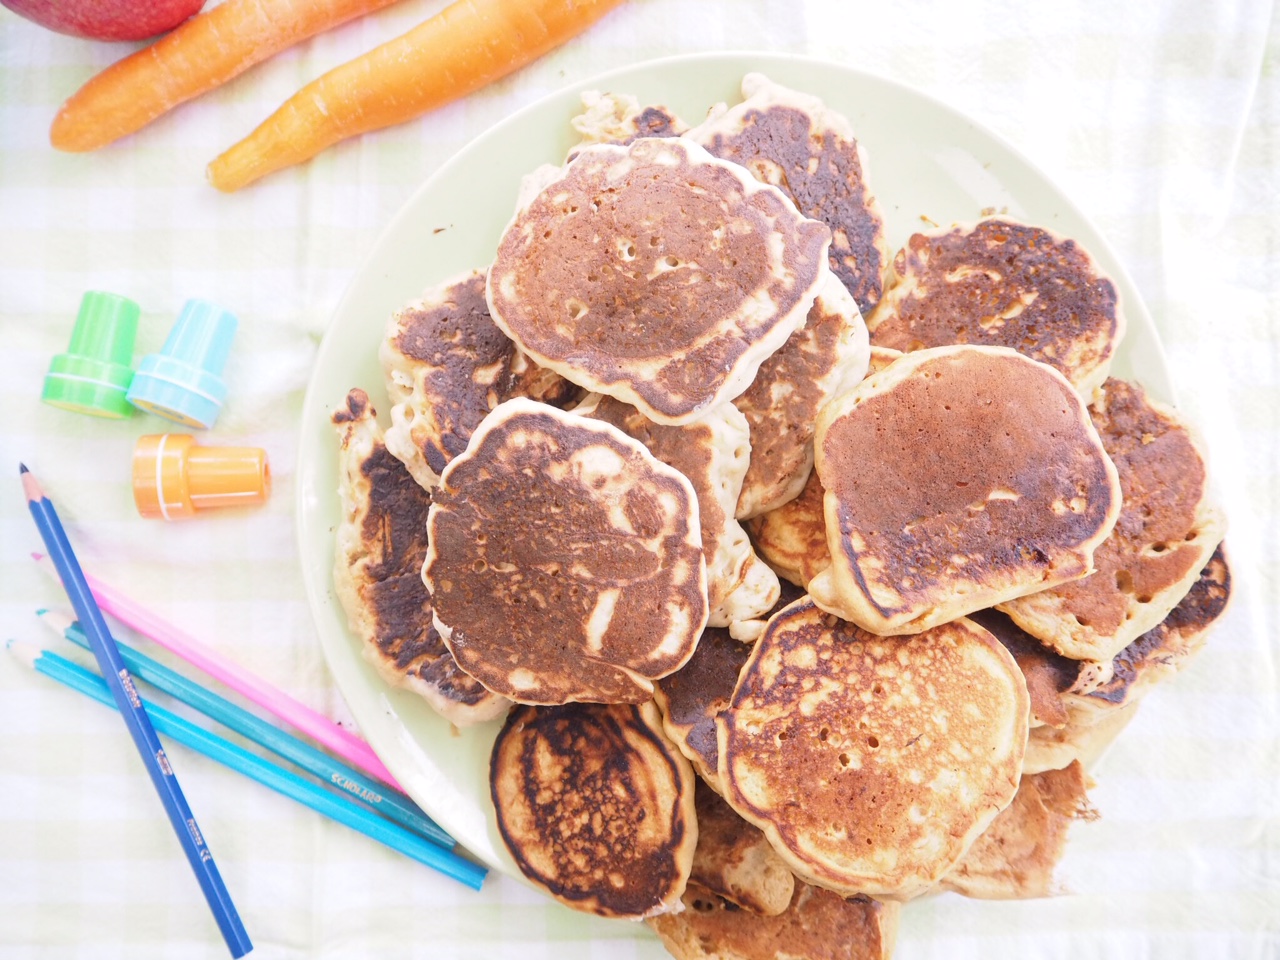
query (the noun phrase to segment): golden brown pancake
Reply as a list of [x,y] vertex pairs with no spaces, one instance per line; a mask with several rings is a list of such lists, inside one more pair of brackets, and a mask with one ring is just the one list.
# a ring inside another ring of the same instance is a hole
[[939,888],[978,899],[1021,899],[1045,897],[1055,893],[1054,872],[1064,852],[1070,824],[1075,820],[1096,820],[1097,814],[1089,804],[1086,790],[1088,779],[1081,764],[1073,761],[1067,768],[1023,776],[1013,801],[974,842],[955,868],[940,881]]
[[798,882],[788,909],[779,916],[765,917],[746,911],[691,882],[683,897],[684,911],[669,913],[646,921],[676,960],[890,960],[897,935],[901,904],[858,897],[848,900],[821,888]]
[[685,138],[645,138],[624,147],[603,144],[586,148],[514,218],[502,237],[487,285],[492,319],[535,361],[585,388],[631,403],[658,423],[683,423],[745,391],[763,360],[778,349],[803,321],[827,272],[826,253],[831,234],[823,224],[803,218],[777,189],[758,183],[739,166],[719,160]]
[[1104,380],[1126,325],[1114,285],[1100,271],[1088,253],[1074,241],[1040,228],[1001,217],[982,220],[975,224],[913,235],[894,259],[885,295],[867,321],[873,343],[905,351],[956,344],[1009,347],[1056,368],[1086,397]]
[[[654,699],[662,711],[664,731],[690,761],[703,779],[718,791],[718,748],[715,718],[729,704],[741,670],[750,655],[750,646],[733,638],[727,629],[708,628],[704,631],[694,654],[682,668],[655,682]],[[799,599],[803,592],[785,583],[772,613]]]
[[607,704],[570,704],[554,707],[517,706],[494,742],[490,765],[490,787],[502,839],[524,876],[563,904],[599,916],[638,919],[676,909],[690,874],[698,833],[694,804],[694,775],[686,760],[662,737],[657,709],[649,702],[641,705]]
[[1118,470],[1123,502],[1116,528],[1094,553],[1095,573],[1085,579],[1005,602],[999,607],[1027,631],[1063,654],[1078,659],[1108,660],[1162,621],[1189,590],[1224,535],[1225,518],[1210,501],[1205,462],[1196,439],[1172,410],[1150,399],[1139,385],[1109,378],[1089,409],[1106,451]]
[[717,716],[720,782],[729,805],[761,829],[799,877],[847,896],[859,893],[890,899],[907,899],[930,887],[958,861],[973,840],[1012,799],[1019,780],[1028,727],[1028,697],[1022,676],[1010,654],[986,631],[963,618],[910,637],[879,638],[822,611],[806,598],[775,614],[743,670],[729,708]]
[[362,653],[388,683],[415,691],[453,725],[464,726],[502,716],[511,702],[492,693],[459,669],[433,624],[431,598],[419,574],[427,551],[426,520],[432,497],[387,450],[366,392],[354,388],[332,418],[340,437],[342,519],[337,530],[334,576],[335,592],[346,613],[351,630],[362,642]]
[[788,503],[747,521],[747,528],[759,553],[778,575],[793,584],[805,589],[811,579],[831,564],[826,538],[826,527],[823,506],[824,489],[816,471],[812,471],[799,495]]
[[583,112],[572,118],[571,125],[581,136],[581,142],[570,151],[568,161],[573,160],[583,147],[603,143],[624,146],[639,138],[662,138],[680,136],[689,128],[671,109],[661,105],[641,106],[635,96],[586,90],[582,95]]
[[696,497],[688,480],[613,426],[520,398],[500,404],[473,434],[466,450],[448,465],[434,494],[428,520],[429,547],[422,575],[433,595],[435,625],[461,667],[490,689],[519,702],[551,704],[571,701],[642,702],[652,696],[652,680],[677,670],[692,654],[707,617],[706,582]]
[[795,881],[790,869],[774,850],[760,830],[744,821],[705,781],[699,779],[695,789],[695,802],[698,824],[698,841],[690,877],[691,882],[755,914],[773,916],[784,912],[791,902]]
[[491,321],[485,296],[485,273],[474,271],[436,286],[394,314],[378,353],[386,375],[392,425],[386,432],[387,445],[423,486],[433,486],[450,458],[462,452],[474,428],[499,402],[521,395],[562,407],[580,391],[558,375],[535,365]]
[[866,181],[866,158],[846,118],[813,96],[783,87],[756,72],[745,75],[742,85],[743,102],[731,108],[714,110],[707,121],[686,134],[717,156],[744,165],[757,179],[781,188],[805,216],[827,223],[831,230],[830,267],[866,315],[880,299],[890,251],[885,243],[882,212]]
[[633,407],[610,397],[591,395],[573,412],[606,422],[643,444],[657,459],[679,471],[691,482],[698,500],[701,535],[707,570],[708,626],[725,628],[736,621],[757,618],[771,608],[778,596],[778,577],[754,552],[746,533],[732,515],[752,451],[745,419],[732,404],[722,404],[694,422],[676,426],[655,423]]
[[1116,469],[1107,456],[1078,394],[1058,371],[1001,347],[942,347],[904,355],[823,409],[816,428],[816,470],[825,489],[824,508],[832,565],[809,581],[808,590],[819,606],[878,634],[912,633],[992,605],[1088,575],[1096,546],[1109,535],[1121,507]]
[[750,428],[750,462],[737,503],[736,514],[739,518],[755,517],[795,499],[812,470],[814,421],[822,406],[860,381],[866,373],[869,355],[865,325],[851,296],[834,274],[829,274],[807,317],[805,325],[793,333],[781,349],[763,362],[752,385],[732,404],[745,415]]

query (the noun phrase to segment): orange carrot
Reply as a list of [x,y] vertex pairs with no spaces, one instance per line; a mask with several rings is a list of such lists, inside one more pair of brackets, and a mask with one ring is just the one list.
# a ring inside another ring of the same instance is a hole
[[323,75],[299,91],[248,136],[213,161],[208,170],[209,181],[219,190],[234,191],[278,169],[305,161],[340,140],[407,121],[476,90],[534,60],[586,29],[622,0],[459,0],[405,34]]
[[56,149],[73,152],[93,151],[138,130],[179,104],[219,86],[254,65],[295,44],[366,13],[385,7],[396,0],[229,0],[190,19],[151,46],[117,62],[91,79],[61,107],[51,127],[50,140]]

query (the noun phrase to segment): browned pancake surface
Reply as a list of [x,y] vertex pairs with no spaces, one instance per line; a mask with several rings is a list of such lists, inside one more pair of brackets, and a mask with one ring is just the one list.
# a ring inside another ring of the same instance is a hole
[[495,692],[525,703],[562,703],[567,701],[642,702],[652,696],[651,680],[678,669],[691,655],[707,615],[705,575],[694,494],[687,480],[615,428],[519,398],[500,406],[474,435],[467,451],[451,462],[435,492],[429,522],[430,547],[423,575],[432,590],[437,624],[460,666]]
[[1065,657],[1046,647],[1038,640],[1019,628],[1008,616],[992,608],[970,614],[970,618],[993,635],[1009,650],[1023,674],[1029,693],[1032,719],[1040,724],[1060,729],[1068,723],[1069,715],[1063,697],[1077,682],[1080,676],[1082,663]]
[[570,704],[556,707],[519,706],[513,710],[493,746],[490,768],[491,793],[502,838],[524,875],[560,901],[576,909],[609,917],[641,918],[672,908],[686,887],[697,837],[693,792],[695,778],[688,764],[661,735],[659,718],[653,705]]
[[784,912],[791,901],[795,882],[789,867],[775,852],[762,832],[742,819],[705,781],[699,779],[695,791],[695,804],[698,822],[698,842],[689,881],[757,914],[772,916]]
[[914,234],[895,258],[893,283],[875,314],[867,317],[874,344],[907,351],[958,343],[1009,347],[1058,369],[1079,388],[1087,391],[1101,381],[1123,330],[1114,284],[1099,274],[1088,253],[1073,240],[1055,236],[1045,229],[995,217],[939,234]]
[[824,490],[816,471],[812,471],[798,497],[780,507],[747,521],[747,528],[752,535],[758,551],[779,575],[793,584],[803,587],[815,576],[830,565],[824,510]]

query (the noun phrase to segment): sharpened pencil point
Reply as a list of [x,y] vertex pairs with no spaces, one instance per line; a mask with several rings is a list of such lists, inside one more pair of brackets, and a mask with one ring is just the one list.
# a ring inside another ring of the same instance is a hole
[[25,464],[20,462],[20,474],[23,474],[31,472],[28,469]]

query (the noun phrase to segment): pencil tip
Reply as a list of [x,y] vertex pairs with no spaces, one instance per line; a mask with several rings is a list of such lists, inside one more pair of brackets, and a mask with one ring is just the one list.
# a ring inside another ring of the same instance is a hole
[[25,474],[30,472],[26,465],[20,462],[20,474]]

